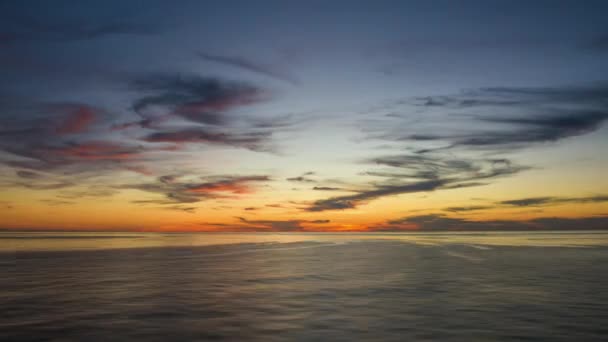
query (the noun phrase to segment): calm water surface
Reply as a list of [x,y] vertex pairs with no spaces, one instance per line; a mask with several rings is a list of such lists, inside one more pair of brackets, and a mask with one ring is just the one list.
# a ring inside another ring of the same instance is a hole
[[180,340],[287,341],[417,340],[424,341],[582,341],[607,340],[608,331],[608,234],[603,232],[375,234],[219,234],[59,233],[26,233],[4,232],[0,234],[0,340],[13,341],[117,341],[140,340],[153,341]]

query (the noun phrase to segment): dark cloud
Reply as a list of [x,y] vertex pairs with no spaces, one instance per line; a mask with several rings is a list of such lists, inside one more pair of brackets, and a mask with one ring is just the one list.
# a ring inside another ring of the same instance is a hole
[[316,211],[350,209],[355,208],[359,205],[378,198],[408,193],[427,192],[443,189],[450,189],[482,185],[486,183],[477,181],[513,175],[527,169],[526,167],[514,165],[507,159],[468,159],[458,160],[451,157],[423,155],[396,155],[377,158],[366,161],[398,170],[380,174],[386,176],[383,182],[371,184],[370,188],[359,191],[352,195],[342,196],[319,200],[315,202],[306,209],[310,211]]
[[94,109],[90,107],[86,106],[78,106],[68,111],[67,115],[64,120],[62,120],[56,129],[57,133],[62,134],[73,134],[85,132],[94,121],[96,119],[97,115]]
[[149,134],[142,139],[149,142],[184,143],[200,143],[226,145],[245,148],[254,151],[269,151],[273,149],[268,144],[270,132],[234,133],[228,133],[220,132],[216,129],[212,130],[201,128],[190,128],[186,129],[173,131],[161,131]]
[[275,66],[266,64],[259,63],[240,57],[214,55],[201,52],[197,54],[205,60],[230,66],[246,70],[257,73],[295,85],[299,84],[299,81],[293,76],[276,68]]
[[345,191],[344,189],[336,187],[319,186],[315,186],[314,188],[313,186],[313,190],[320,191]]
[[[186,144],[202,144],[232,146],[256,151],[275,152],[270,142],[272,131],[290,123],[283,122],[276,126],[269,125],[255,126],[260,123],[253,119],[241,120],[237,117],[227,117],[231,108],[257,101],[257,95],[262,92],[254,87],[235,82],[228,82],[196,76],[187,76],[167,74],[151,74],[145,77],[137,77],[129,83],[137,92],[134,108],[143,117],[140,121],[128,123],[115,123],[118,116],[103,109],[83,103],[61,102],[46,102],[16,97],[4,96],[0,98],[0,151],[0,163],[24,171],[44,171],[50,173],[73,173],[84,172],[101,174],[118,169],[127,169],[143,175],[153,175],[149,162],[160,157],[158,151],[164,154],[179,150]],[[127,133],[118,132],[118,126],[132,129]],[[149,113],[159,109],[151,107],[163,107],[160,113]]]
[[606,229],[608,226],[608,217],[602,216],[597,217],[575,218],[541,218],[525,221],[490,220],[482,221],[475,221],[459,218],[452,218],[439,214],[430,214],[404,218],[390,221],[383,225],[371,226],[368,230],[375,231],[400,231],[409,230],[436,231],[483,231],[502,230],[506,231],[529,230],[583,230]]
[[55,199],[44,199],[40,201],[46,204],[54,206],[59,205],[70,205],[75,204],[75,202],[63,200]]
[[[229,121],[226,112],[237,107],[255,103],[264,99],[262,90],[244,83],[226,81],[214,78],[206,78],[195,75],[163,74],[153,74],[140,77],[132,81],[131,85],[133,89],[145,95],[136,100],[133,105],[133,110],[144,118],[143,123],[147,123],[151,120],[161,120],[167,115],[180,117],[191,122],[219,126],[226,125]],[[163,112],[160,117],[155,113],[159,111]]]
[[323,219],[319,220],[252,220],[242,217],[237,217],[240,222],[240,224],[231,225],[227,226],[227,230],[246,231],[275,231],[284,232],[305,231],[309,231],[306,226],[306,224],[310,224],[314,225],[330,223],[330,220]]
[[494,208],[491,206],[456,206],[452,207],[448,207],[444,209],[445,211],[456,212],[462,212],[471,211],[484,210]]
[[30,182],[21,182],[17,181],[11,184],[13,185],[26,188],[36,190],[51,190],[62,189],[74,186],[76,184],[72,182],[68,181],[64,181],[44,180],[46,181]]
[[[505,87],[485,88],[456,95],[416,98],[410,101],[405,101],[405,106],[421,107],[430,112],[426,117],[420,117],[415,132],[411,132],[411,122],[393,118],[388,122],[381,123],[377,129],[385,131],[372,137],[397,141],[414,141],[420,143],[433,143],[435,147],[419,149],[419,153],[427,153],[437,150],[454,148],[495,150],[502,151],[523,148],[539,143],[553,142],[567,138],[586,134],[597,130],[608,118],[608,83],[597,83],[588,86],[551,88],[511,88]],[[445,113],[436,113],[441,109]]]
[[119,192],[115,189],[107,186],[99,185],[90,185],[83,188],[77,190],[73,189],[67,189],[59,192],[58,197],[69,199],[82,199],[86,197],[98,198],[99,197],[106,197],[113,196]]
[[298,177],[294,177],[286,178],[286,180],[293,182],[302,182],[311,183],[316,182],[315,180],[301,176],[296,176]]
[[500,202],[499,201],[500,204],[516,206],[532,206],[546,204],[551,202],[555,199],[551,197],[535,197],[533,198],[528,198],[512,200],[508,200]]
[[311,206],[306,209],[309,211],[321,211],[332,210],[353,209],[362,203],[382,197],[401,194],[410,193],[430,191],[436,190],[445,184],[445,181],[439,180],[434,180],[430,181],[424,181],[411,183],[400,185],[393,185],[379,186],[374,189],[357,193],[352,195],[336,197],[315,201]]
[[24,170],[18,170],[15,174],[21,178],[29,179],[33,179],[40,178],[42,175],[38,173],[30,171]]
[[596,195],[598,196],[580,197],[535,197],[510,200],[503,201],[496,203],[502,205],[523,207],[532,206],[540,206],[556,204],[569,203],[593,203],[608,202],[608,195]]
[[465,206],[448,207],[443,209],[444,211],[455,212],[459,212],[483,210],[497,208],[528,207],[537,207],[571,203],[577,204],[596,203],[608,202],[608,195],[595,195],[597,196],[577,197],[535,197],[506,200],[493,203],[493,205]]
[[158,203],[162,204],[183,203],[195,203],[206,199],[221,198],[230,198],[241,195],[254,193],[256,189],[253,183],[266,182],[270,181],[269,176],[224,176],[201,178],[190,180],[184,178],[171,175],[159,177],[155,183],[132,184],[120,186],[123,189],[135,189],[147,192],[161,194],[165,196],[165,200],[153,200],[139,201],[136,203]]
[[[412,142],[424,147],[418,148],[407,146],[413,153],[375,158],[369,161],[386,168],[378,170],[368,170],[364,175],[382,178],[383,182],[368,184],[368,188],[353,195],[335,197],[317,201],[307,209],[313,211],[354,208],[361,203],[381,197],[407,193],[423,192],[485,185],[494,178],[513,175],[530,167],[512,165],[509,159],[500,157],[488,158],[489,152],[498,155],[538,143],[551,142],[596,131],[608,118],[608,83],[598,83],[589,86],[545,88],[484,88],[455,95],[417,98],[400,101],[397,105],[407,108],[423,108],[422,115],[399,116],[394,114],[379,121],[365,122],[367,126],[380,132],[370,137],[401,142]],[[451,211],[463,211],[470,208],[451,208]],[[462,157],[454,156],[461,152]]]
[[195,212],[197,208],[195,207],[191,207],[176,205],[172,206],[167,206],[162,208],[164,209],[171,210],[182,211],[188,213],[195,213]]
[[[82,103],[58,103],[40,102],[24,103],[12,101],[0,104],[0,123],[4,128],[0,133],[0,150],[7,153],[0,158],[0,163],[17,168],[50,172],[68,167],[72,168],[72,172],[80,166],[84,170],[100,170],[108,167],[112,164],[122,163],[128,160],[140,158],[144,151],[143,147],[115,139],[111,141],[104,140],[100,131],[103,127],[96,124],[106,122],[108,114],[101,109]],[[23,171],[19,176],[24,177]]]
[[116,130],[139,128],[152,130],[141,137],[142,141],[180,144],[187,143],[235,146],[255,151],[272,152],[275,148],[269,143],[274,130],[284,129],[292,123],[292,116],[277,119],[277,120],[254,118],[234,114],[233,109],[254,104],[267,99],[264,91],[254,86],[244,83],[194,75],[163,73],[165,74],[151,74],[138,77],[131,81],[131,88],[141,95],[133,103],[133,110],[142,118],[138,121],[116,124],[112,127]]
[[2,28],[4,32],[0,32],[0,42],[5,44],[10,43],[39,42],[63,42],[89,40],[120,35],[153,35],[161,32],[160,28],[155,26],[124,22],[95,23],[90,21],[83,21],[43,22],[30,19],[24,20],[16,21]]
[[316,174],[315,173],[311,171],[307,172],[306,172],[301,175],[296,177],[292,177],[286,178],[286,180],[292,182],[309,183],[313,183],[317,182],[317,181],[313,179],[308,177],[308,176],[312,176]]

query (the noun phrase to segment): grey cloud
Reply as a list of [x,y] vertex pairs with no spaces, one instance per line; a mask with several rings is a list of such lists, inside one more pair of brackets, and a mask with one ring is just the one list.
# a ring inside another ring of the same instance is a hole
[[155,120],[148,111],[158,107],[164,107],[166,114],[178,116],[189,121],[203,124],[220,126],[228,124],[228,119],[225,112],[236,107],[261,101],[262,90],[244,83],[226,81],[215,78],[207,78],[195,75],[166,74],[151,74],[134,79],[131,83],[132,88],[144,95],[134,102],[133,109],[146,120]]
[[242,224],[231,225],[229,226],[232,230],[243,231],[281,231],[279,232],[308,231],[302,224],[325,224],[330,223],[330,220],[323,219],[319,220],[250,220],[243,217],[237,217]]
[[473,211],[489,209],[494,208],[491,206],[456,206],[452,207],[448,207],[444,209],[445,211],[456,212],[460,212]]
[[429,113],[424,117],[420,117],[415,132],[411,132],[411,122],[399,122],[403,119],[392,119],[386,122],[376,122],[376,129],[381,132],[370,137],[396,141],[414,141],[420,143],[443,144],[443,147],[422,148],[418,152],[425,153],[443,149],[480,149],[502,151],[524,148],[540,143],[552,142],[589,133],[599,129],[608,119],[608,83],[603,82],[584,86],[545,88],[514,88],[504,87],[484,88],[455,95],[433,96],[411,99],[400,105],[405,109],[409,107],[423,107]]
[[197,55],[205,60],[230,66],[246,70],[280,80],[295,85],[299,84],[299,81],[293,76],[271,65],[255,62],[242,57],[226,56],[214,55],[201,52]]
[[352,195],[333,197],[316,201],[305,210],[312,211],[318,211],[352,209],[363,203],[383,197],[409,193],[428,192],[443,189],[451,189],[463,187],[485,185],[480,180],[492,179],[515,174],[527,169],[526,167],[515,165],[506,159],[466,159],[460,160],[438,156],[420,155],[397,155],[377,158],[367,161],[399,170],[388,172],[389,177],[382,182],[373,184],[371,188],[359,191]]
[[271,180],[269,176],[260,175],[250,176],[220,176],[200,178],[191,180],[171,175],[166,175],[158,178],[156,182],[152,183],[131,184],[120,186],[121,189],[134,189],[164,195],[166,199],[160,200],[152,200],[136,201],[143,204],[150,203],[164,204],[187,203],[195,203],[206,199],[227,198],[238,195],[250,193],[255,191],[254,183],[267,182]]
[[608,202],[608,195],[595,195],[597,196],[577,197],[535,197],[506,200],[493,203],[493,205],[450,207],[445,208],[442,210],[453,212],[476,211],[497,208],[529,207],[538,207],[555,205],[569,203],[579,204]]
[[0,43],[7,43],[11,44],[16,43],[39,42],[61,42],[80,41],[98,39],[111,36],[128,35],[146,36],[160,33],[164,29],[157,25],[148,25],[140,23],[121,21],[116,20],[112,22],[94,22],[90,20],[65,20],[53,22],[22,18],[4,24],[0,37]]
[[596,195],[598,196],[578,197],[537,197],[508,200],[498,202],[498,204],[512,206],[526,207],[529,206],[538,206],[555,204],[568,203],[593,203],[608,202],[608,195]]
[[368,227],[372,231],[397,231],[410,230],[433,231],[506,231],[531,230],[585,230],[606,229],[608,226],[608,217],[602,216],[596,217],[574,218],[562,218],[558,217],[548,218],[541,218],[525,221],[492,220],[480,221],[475,221],[459,218],[452,218],[439,214],[430,214],[428,215],[413,216],[390,221],[384,224]]
[[315,186],[314,188],[313,186],[313,190],[320,191],[345,191],[344,189],[336,187],[319,186]]

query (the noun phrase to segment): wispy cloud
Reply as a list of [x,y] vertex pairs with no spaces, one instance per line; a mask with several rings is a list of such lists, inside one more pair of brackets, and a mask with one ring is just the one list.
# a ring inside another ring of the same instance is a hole
[[375,122],[377,133],[370,133],[370,137],[403,142],[416,142],[420,144],[434,144],[434,148],[420,148],[418,152],[425,153],[439,149],[476,149],[504,151],[527,147],[540,143],[552,142],[592,132],[598,129],[608,118],[608,105],[606,101],[608,94],[608,83],[597,83],[587,86],[552,88],[510,88],[506,87],[484,88],[453,95],[421,97],[400,101],[398,110],[422,110],[425,115],[417,117],[416,131],[412,133],[411,122],[403,119],[399,116],[389,116],[387,120]]
[[484,185],[484,181],[500,177],[513,175],[527,169],[526,167],[515,165],[506,159],[466,159],[460,160],[438,156],[422,155],[397,155],[377,158],[366,161],[391,167],[393,171],[379,174],[384,178],[382,182],[375,183],[368,185],[368,189],[361,190],[352,195],[333,197],[316,201],[306,209],[310,211],[317,211],[351,209],[355,208],[359,205],[378,198],[402,194],[434,191],[442,189],[449,189]]
[[484,210],[494,208],[491,206],[483,206],[475,205],[473,206],[456,206],[444,208],[443,210],[453,212],[462,212],[473,211]]
[[271,181],[270,176],[221,176],[192,179],[185,179],[181,177],[169,175],[159,177],[155,183],[129,184],[121,186],[122,189],[135,189],[147,192],[161,194],[165,196],[165,200],[152,200],[138,201],[138,203],[158,203],[162,204],[187,203],[195,203],[206,199],[221,198],[234,198],[234,196],[250,194],[254,193],[256,189],[254,183],[262,183]]
[[252,220],[242,217],[237,217],[240,223],[226,225],[224,230],[247,231],[273,231],[284,232],[307,231],[314,231],[317,229],[313,226],[322,226],[330,223],[331,221],[327,219],[311,220]]
[[458,206],[444,208],[443,211],[458,212],[474,211],[500,208],[529,207],[539,207],[563,204],[576,204],[599,203],[608,202],[608,195],[594,195],[596,196],[578,197],[533,197],[499,201],[500,202],[495,202],[490,205]]
[[389,221],[385,224],[370,226],[368,230],[375,231],[396,231],[411,230],[434,231],[475,231],[498,230],[512,231],[519,230],[584,230],[605,229],[608,224],[608,217],[603,216],[579,218],[563,218],[559,217],[541,218],[526,221],[492,220],[485,220],[477,221],[460,218],[453,218],[438,214],[431,214],[427,215],[413,216]]
[[181,117],[186,120],[193,122],[210,125],[225,125],[228,120],[226,112],[237,107],[255,103],[266,99],[266,94],[260,89],[245,83],[224,81],[216,78],[207,78],[195,75],[166,74],[151,74],[136,78],[131,83],[132,88],[144,95],[134,102],[133,110],[145,119],[150,120],[159,119],[153,115],[160,110],[165,115],[172,115]]
[[22,20],[17,23],[13,23],[12,27],[3,27],[4,32],[0,32],[0,43],[13,43],[36,42],[44,41],[51,42],[63,42],[89,40],[102,38],[110,36],[127,35],[133,35],[144,36],[157,34],[161,32],[161,28],[157,26],[118,21],[102,23],[100,22],[96,23],[89,21],[66,21],[46,22],[33,20]]
[[198,56],[205,60],[230,66],[242,69],[267,76],[276,79],[295,85],[299,84],[299,82],[295,77],[273,65],[255,62],[242,57],[228,56],[215,55],[202,52],[198,52]]
[[149,142],[161,142],[182,144],[183,143],[200,143],[224,145],[247,148],[253,151],[269,151],[273,148],[267,145],[271,133],[267,132],[235,133],[226,133],[216,130],[212,130],[201,128],[190,128],[186,129],[173,131],[159,131],[145,136],[143,140]]
[[523,207],[532,206],[539,206],[556,204],[569,203],[593,203],[608,202],[608,195],[596,195],[598,196],[578,197],[535,197],[501,201],[497,203],[503,205]]
[[342,188],[336,187],[334,187],[320,186],[317,186],[313,187],[313,190],[318,191],[348,191],[343,189]]

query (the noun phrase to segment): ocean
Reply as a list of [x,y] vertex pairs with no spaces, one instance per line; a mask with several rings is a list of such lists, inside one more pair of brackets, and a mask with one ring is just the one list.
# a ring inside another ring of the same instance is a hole
[[597,341],[608,339],[608,232],[587,232],[393,233],[350,234],[308,233],[208,234],[16,232],[0,232],[0,341],[180,341],[185,340],[270,341]]

